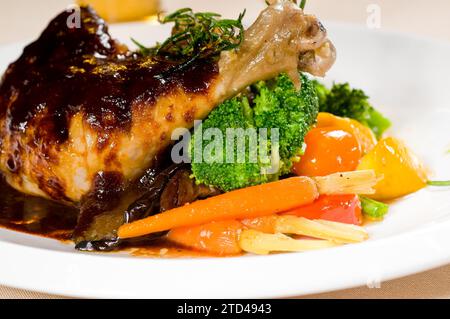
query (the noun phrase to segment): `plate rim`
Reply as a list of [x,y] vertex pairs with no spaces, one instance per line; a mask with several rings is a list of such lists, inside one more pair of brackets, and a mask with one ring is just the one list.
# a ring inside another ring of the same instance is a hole
[[[346,278],[346,284],[340,280],[334,281],[329,272],[323,279],[333,281],[332,285],[318,287],[310,284],[308,288],[304,288],[300,291],[300,286],[296,284],[289,288],[277,286],[277,290],[284,291],[284,293],[250,289],[241,289],[236,298],[267,298],[300,296],[357,287],[368,283],[371,276],[379,274],[380,278],[371,278],[382,282],[436,268],[450,263],[450,248],[444,244],[450,241],[450,219],[439,223],[435,222],[430,223],[427,227],[419,228],[400,234],[358,244],[349,245],[318,251],[303,253],[280,254],[264,256],[249,256],[225,258],[178,258],[176,268],[184,266],[192,268],[201,267],[203,270],[219,266],[220,269],[241,269],[244,263],[248,266],[257,266],[261,265],[260,261],[263,257],[267,268],[276,264],[287,265],[305,265],[305,260],[311,262],[307,269],[324,270],[320,263],[327,260],[342,260],[351,255],[353,260],[359,259],[359,269],[369,269],[350,281]],[[31,255],[38,255],[42,258],[52,259],[56,264],[51,266],[63,269],[69,258],[71,262],[79,263],[84,268],[89,268],[90,264],[113,266],[113,270],[118,269],[126,263],[134,263],[142,269],[143,265],[148,269],[147,275],[162,269],[166,266],[173,268],[173,260],[161,258],[133,258],[104,254],[76,253],[31,247],[19,244],[0,241],[0,260],[7,260],[12,249],[17,259],[25,259]],[[146,292],[140,287],[133,284],[134,292],[130,292],[123,288],[111,287],[102,287],[103,292],[98,291],[92,292],[99,287],[81,287],[75,288],[70,284],[57,285],[53,282],[50,286],[32,284],[23,277],[19,276],[9,276],[9,280],[1,276],[0,284],[11,287],[50,294],[72,297],[103,298],[212,298],[216,299],[225,298],[231,298],[232,294],[212,292],[202,293],[176,293],[174,297],[172,292],[158,293]],[[393,251],[400,252],[411,250],[411,246],[415,247],[413,253],[401,257],[394,267],[389,263],[379,264],[377,269],[370,270],[371,263],[375,260],[391,259]],[[54,281],[62,282],[72,275],[74,264],[70,264],[68,268],[63,271],[59,270]],[[14,271],[26,273],[29,269],[27,264],[9,265],[10,271],[14,266]],[[89,269],[90,276],[98,276],[106,271],[101,267]],[[333,274],[340,276],[345,267],[345,263],[333,266],[339,267],[339,271]],[[0,263],[0,273],[4,274],[6,270],[5,263]],[[222,278],[222,289],[227,283],[227,278]],[[266,273],[266,280],[277,273]],[[305,274],[294,280],[306,279]],[[33,273],[27,277],[39,276],[39,273]],[[390,250],[383,250],[387,245],[391,246]],[[234,288],[228,286],[229,293]],[[410,258],[415,258],[412,265]],[[367,280],[360,280],[364,275]],[[289,286],[289,282],[285,280],[285,284]]]

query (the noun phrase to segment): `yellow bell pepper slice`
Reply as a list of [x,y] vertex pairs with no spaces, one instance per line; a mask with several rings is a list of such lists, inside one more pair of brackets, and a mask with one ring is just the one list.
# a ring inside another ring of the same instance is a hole
[[364,170],[371,169],[375,170],[376,174],[384,177],[374,186],[376,193],[368,196],[374,199],[383,201],[393,199],[404,196],[417,191],[425,187],[427,183],[427,174],[423,165],[411,151],[406,147],[404,143],[397,139],[389,137],[379,141],[375,148],[361,159],[358,170]]

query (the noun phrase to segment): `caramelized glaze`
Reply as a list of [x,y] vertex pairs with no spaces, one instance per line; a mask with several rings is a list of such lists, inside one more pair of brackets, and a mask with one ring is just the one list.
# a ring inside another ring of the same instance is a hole
[[[30,124],[41,127],[34,139],[39,141],[63,143],[68,137],[68,125],[71,117],[81,111],[86,122],[93,128],[103,133],[115,130],[129,130],[132,119],[132,106],[144,103],[148,107],[156,103],[159,96],[169,93],[175,88],[181,88],[186,92],[198,93],[207,89],[212,78],[218,71],[215,61],[197,61],[185,68],[180,69],[172,62],[133,53],[114,41],[109,34],[107,25],[89,7],[82,7],[81,12],[82,28],[70,28],[66,25],[71,12],[63,12],[51,22],[39,39],[25,48],[21,57],[8,68],[0,88],[0,117],[5,116],[5,112],[10,111],[10,130],[24,132]],[[106,143],[98,143],[99,148],[105,147]]]

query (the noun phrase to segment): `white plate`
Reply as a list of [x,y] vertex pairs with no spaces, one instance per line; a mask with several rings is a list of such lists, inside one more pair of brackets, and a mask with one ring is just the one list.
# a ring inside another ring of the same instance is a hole
[[[450,189],[427,188],[395,203],[385,221],[369,226],[370,240],[364,243],[315,252],[213,259],[151,259],[134,257],[124,254],[92,254],[76,252],[73,247],[56,241],[0,229],[0,284],[61,295],[88,297],[211,298],[283,297],[322,292],[364,285],[376,285],[380,282],[426,270],[450,263]],[[384,33],[351,26],[328,24],[331,38],[338,48],[339,58],[327,80],[348,81],[353,85],[362,88],[372,96],[372,102],[394,122],[391,134],[403,138],[424,160],[438,179],[450,179],[450,130],[450,45],[394,34]],[[167,28],[138,24],[113,26],[113,34],[123,40],[131,36],[141,40],[161,40],[167,33]],[[1,71],[20,54],[21,44],[0,48],[0,67]]]

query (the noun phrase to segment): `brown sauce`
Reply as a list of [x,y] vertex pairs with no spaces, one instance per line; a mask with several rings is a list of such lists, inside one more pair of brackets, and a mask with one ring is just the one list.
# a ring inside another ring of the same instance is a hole
[[[77,223],[79,212],[77,208],[63,205],[44,199],[25,195],[12,188],[5,182],[3,178],[0,178],[0,227],[11,230],[39,236],[53,239],[65,242],[69,242],[74,245],[71,241],[72,235]],[[134,256],[140,257],[163,258],[193,258],[220,257],[209,253],[197,251],[185,248],[168,241],[163,237],[157,240],[140,240],[127,243],[121,247],[121,250],[129,252]]]
[[202,251],[195,250],[180,246],[168,240],[164,237],[160,238],[160,239],[152,241],[151,243],[144,240],[142,241],[136,241],[122,247],[123,250],[128,252],[132,255],[136,257],[161,258],[197,258],[220,257],[225,257]]
[[70,240],[72,235],[73,230],[77,224],[78,212],[77,208],[63,205],[47,200],[35,197],[25,195],[12,188],[1,177],[0,182],[0,227],[22,232],[60,240]]

